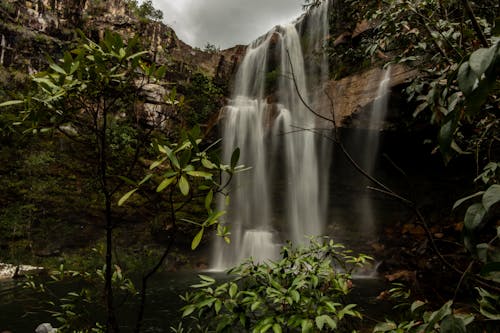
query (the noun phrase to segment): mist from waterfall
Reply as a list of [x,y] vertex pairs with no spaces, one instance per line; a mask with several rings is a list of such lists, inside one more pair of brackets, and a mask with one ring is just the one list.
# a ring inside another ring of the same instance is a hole
[[[327,59],[321,48],[328,35],[328,9],[331,1],[325,1],[317,8],[313,9],[293,23],[276,27],[268,33],[255,41],[249,46],[236,74],[232,98],[223,113],[223,159],[229,161],[232,151],[237,147],[241,148],[240,163],[252,169],[234,177],[231,184],[231,199],[228,207],[221,202],[219,208],[227,211],[225,222],[231,227],[231,246],[217,239],[213,248],[211,270],[223,270],[251,257],[258,261],[277,258],[281,244],[290,239],[295,244],[307,242],[306,236],[321,235],[324,231],[328,188],[326,184],[330,158],[326,147],[311,130],[315,128],[316,118],[304,105],[301,96],[308,104],[314,101],[316,91],[321,91],[321,85],[328,77]],[[301,35],[308,39],[307,47],[301,44]]]

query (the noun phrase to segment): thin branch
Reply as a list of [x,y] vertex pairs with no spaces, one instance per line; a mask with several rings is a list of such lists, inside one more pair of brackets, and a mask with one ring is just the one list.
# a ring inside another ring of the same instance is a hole
[[470,4],[468,0],[461,0],[462,3],[467,14],[468,15],[476,34],[480,41],[483,47],[488,48],[489,44],[485,36],[483,31],[480,26],[474,14]]

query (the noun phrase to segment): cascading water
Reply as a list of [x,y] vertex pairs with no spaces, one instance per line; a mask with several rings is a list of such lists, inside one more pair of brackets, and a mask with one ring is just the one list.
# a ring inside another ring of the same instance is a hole
[[[369,126],[370,127],[364,136],[361,140],[363,149],[362,156],[361,165],[368,174],[374,175],[375,167],[375,163],[379,148],[380,134],[381,129],[385,120],[388,107],[390,88],[391,71],[389,66],[383,73],[377,90],[377,94],[370,111]],[[373,203],[370,195],[366,195],[361,198],[360,205],[361,210],[362,230],[371,234],[373,234],[375,228],[373,208]],[[364,184],[368,185],[368,181]]]
[[[325,224],[326,201],[322,194],[327,192],[325,177],[320,180],[321,171],[329,167],[329,157],[323,158],[328,153],[322,150],[317,137],[309,130],[315,127],[315,116],[309,112],[302,102],[301,97],[308,103],[315,98],[311,88],[319,86],[328,75],[326,56],[314,57],[314,53],[321,54],[318,49],[326,39],[328,31],[327,15],[330,0],[324,2],[294,23],[277,27],[250,45],[236,75],[233,97],[224,112],[223,129],[223,154],[226,161],[237,146],[242,150],[239,163],[252,168],[233,179],[231,191],[231,202],[229,206],[220,208],[227,210],[226,220],[231,228],[231,246],[219,240],[215,242],[211,266],[212,270],[223,270],[250,256],[259,261],[276,258],[280,244],[288,239],[296,243],[305,243],[306,236],[321,235]],[[310,40],[310,44],[304,52],[297,26]],[[316,64],[306,66],[304,54],[309,59],[316,58]]]

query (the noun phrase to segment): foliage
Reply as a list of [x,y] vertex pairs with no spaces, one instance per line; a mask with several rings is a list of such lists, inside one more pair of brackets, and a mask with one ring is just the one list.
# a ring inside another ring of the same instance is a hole
[[403,321],[399,323],[389,320],[385,322],[377,324],[373,330],[374,333],[391,332],[389,333],[416,332],[427,332],[432,333],[436,332],[449,333],[466,333],[466,326],[470,324],[474,318],[472,315],[462,315],[453,313],[451,301],[446,302],[440,309],[433,311],[428,311],[422,312],[421,308],[426,304],[421,301],[416,301],[411,304],[411,312],[415,317],[415,319],[408,321]]
[[[30,275],[24,283],[24,287],[39,293],[46,304],[46,312],[50,313],[51,317],[58,323],[58,330],[62,331],[81,332],[105,332],[104,328],[98,321],[101,317],[96,318],[95,314],[105,310],[101,301],[102,297],[102,290],[92,287],[103,282],[105,277],[104,269],[99,269],[93,272],[83,272],[67,269],[62,263],[57,270],[53,270],[49,275],[50,279],[46,282],[39,282]],[[125,295],[132,296],[136,296],[137,292],[131,280],[124,277],[120,268],[115,265],[112,280],[114,287]],[[57,294],[52,288],[53,286],[71,282],[77,281],[79,286],[84,286],[77,290],[71,290],[62,295]]]
[[219,47],[214,44],[212,44],[210,43],[208,41],[203,50],[205,52],[212,53],[216,53],[220,52],[220,47]]
[[224,98],[224,90],[210,78],[201,73],[195,73],[185,88],[184,94],[185,100],[185,104],[182,110],[182,116],[188,127],[192,127],[198,124],[206,124],[210,117],[218,111],[222,107]]
[[390,297],[398,303],[394,308],[399,313],[404,313],[403,309],[408,311],[404,314],[409,318],[404,318],[398,322],[392,319],[386,319],[386,321],[378,323],[373,329],[373,333],[379,333],[386,332],[393,333],[432,332],[453,333],[466,332],[466,327],[474,321],[474,316],[470,314],[457,313],[452,309],[453,301],[448,301],[437,310],[433,311],[428,309],[429,303],[419,300],[408,303],[411,295],[410,291],[405,291],[403,285],[397,284],[389,291]]
[[[334,72],[342,73],[342,68],[350,66],[350,60],[356,59],[358,64],[370,59],[373,64],[393,62],[419,69],[421,74],[410,81],[406,91],[408,101],[415,104],[414,117],[425,118],[440,128],[437,141],[438,147],[446,162],[458,154],[473,152],[482,157],[492,145],[498,144],[494,133],[499,131],[499,121],[495,112],[500,106],[498,95],[498,37],[495,37],[494,21],[500,14],[500,8],[495,1],[483,1],[481,7],[472,3],[473,12],[467,10],[472,5],[466,0],[418,0],[391,0],[382,2],[353,0],[349,0],[344,4],[352,10],[344,9],[348,17],[345,22],[368,22],[368,30],[349,43],[335,45],[331,42],[328,48],[330,55],[337,57]],[[481,160],[480,164],[489,162]],[[477,49],[480,44],[483,48]]]
[[[126,45],[118,34],[107,32],[99,45],[82,35],[79,45],[73,51],[64,53],[64,57],[57,62],[49,59],[50,65],[48,70],[37,74],[33,78],[36,89],[23,99],[4,102],[0,106],[25,106],[20,112],[19,126],[27,126],[24,132],[38,134],[55,130],[81,146],[83,154],[88,154],[85,159],[94,174],[97,192],[105,226],[106,246],[105,269],[105,294],[107,314],[106,326],[108,330],[118,331],[118,326],[114,315],[112,273],[113,230],[116,225],[113,219],[113,197],[124,183],[114,175],[118,173],[131,173],[136,166],[139,150],[147,139],[147,132],[139,126],[139,114],[135,102],[139,100],[139,92],[142,84],[162,77],[165,73],[165,68],[157,68],[141,60],[147,51],[137,51],[138,39],[131,38]],[[122,163],[117,163],[113,135],[122,133],[113,129],[113,123],[126,122],[135,128],[136,141],[132,140],[134,154],[129,159],[126,168]]]
[[163,20],[163,11],[154,8],[152,0],[144,0],[139,4],[139,0],[127,0],[126,2],[129,8],[137,15],[141,18],[150,20],[159,21]]
[[[200,283],[192,286],[196,291],[186,294],[182,299],[188,304],[182,308],[183,323],[195,331],[231,332],[239,330],[257,332],[271,331],[276,332],[300,332],[333,331],[347,329],[347,318],[361,318],[361,314],[355,308],[356,304],[345,304],[344,297],[349,294],[352,285],[351,274],[356,267],[362,266],[372,258],[361,254],[357,256],[339,244],[326,239],[312,239],[308,247],[293,248],[290,243],[281,250],[282,258],[275,262],[255,263],[251,259],[229,271],[230,281],[217,285],[215,279],[200,274]],[[179,332],[183,327],[180,325],[175,331]]]
[[[490,162],[484,169],[482,174],[477,177],[475,181],[480,181],[487,186],[486,190],[480,191],[456,201],[452,209],[456,209],[464,204],[464,203],[479,199],[479,202],[475,202],[469,205],[465,213],[464,220],[464,246],[479,260],[482,275],[496,281],[500,282],[500,250],[498,247],[498,241],[500,238],[500,226],[495,225],[497,219],[493,218],[500,202],[500,173],[498,169],[498,163]],[[495,229],[494,233],[490,232],[489,229]],[[489,236],[489,240],[484,238]]]
[[[175,144],[170,144],[155,142],[153,145],[158,155],[158,159],[151,163],[149,168],[151,171],[139,183],[123,177],[129,184],[136,185],[133,189],[123,195],[118,201],[118,205],[122,205],[136,192],[153,182],[157,193],[166,193],[165,200],[170,203],[171,218],[169,222],[176,226],[176,214],[195,198],[203,198],[207,217],[201,221],[196,221],[185,219],[181,221],[197,226],[199,229],[192,241],[191,247],[194,251],[200,243],[206,229],[216,228],[218,235],[222,237],[229,243],[229,232],[227,228],[219,224],[219,220],[226,212],[214,209],[216,194],[229,195],[224,191],[233,174],[244,170],[243,166],[237,164],[239,157],[239,148],[234,149],[229,165],[222,164],[219,159],[215,148],[218,142],[204,148],[199,127],[195,127],[189,131],[182,134],[180,142]],[[177,192],[184,198],[175,201]],[[222,183],[223,174],[227,174],[226,181]]]
[[486,290],[481,288],[477,288],[480,297],[479,301],[480,309],[480,313],[488,319],[500,321],[500,295],[496,295],[492,294]]

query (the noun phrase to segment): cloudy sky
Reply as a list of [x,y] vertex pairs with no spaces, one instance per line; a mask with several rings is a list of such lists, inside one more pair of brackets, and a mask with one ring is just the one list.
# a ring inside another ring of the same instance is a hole
[[223,49],[239,44],[247,44],[266,32],[276,25],[289,22],[301,15],[303,0],[153,0],[154,8],[162,9],[164,16],[164,22],[172,27],[183,41],[191,45],[203,48],[208,42]]

